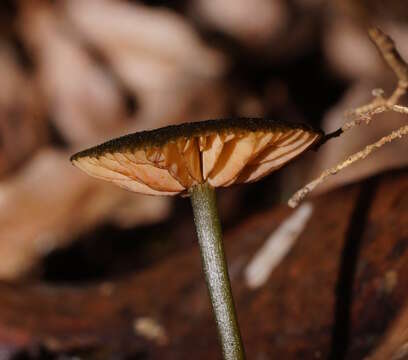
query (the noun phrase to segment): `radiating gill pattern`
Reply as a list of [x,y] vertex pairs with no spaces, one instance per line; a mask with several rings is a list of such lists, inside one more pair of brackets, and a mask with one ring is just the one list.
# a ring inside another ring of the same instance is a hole
[[256,181],[282,166],[311,146],[320,137],[318,133],[299,128],[285,130],[265,131],[214,132],[188,138],[183,136],[170,140],[162,146],[155,146],[136,149],[117,150],[112,152],[106,151],[101,154],[90,154],[74,158],[73,163],[91,176],[112,182],[121,187],[134,192],[153,195],[175,195],[186,191],[193,186],[206,181],[214,187],[223,187],[238,183],[244,183]]

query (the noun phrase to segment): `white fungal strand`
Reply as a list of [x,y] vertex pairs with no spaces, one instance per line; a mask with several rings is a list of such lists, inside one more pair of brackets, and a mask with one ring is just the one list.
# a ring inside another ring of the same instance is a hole
[[247,266],[244,274],[246,283],[248,287],[254,289],[263,285],[267,280],[272,272],[287,254],[293,246],[305,227],[313,212],[313,207],[311,203],[305,203],[283,222],[276,231],[271,234],[260,249],[257,252]]

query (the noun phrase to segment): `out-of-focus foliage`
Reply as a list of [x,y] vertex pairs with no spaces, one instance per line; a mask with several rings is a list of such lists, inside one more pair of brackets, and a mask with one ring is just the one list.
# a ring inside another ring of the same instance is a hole
[[168,10],[154,10],[144,6],[123,2],[93,1],[37,1],[20,1],[14,28],[20,51],[31,60],[32,68],[23,67],[12,47],[17,47],[15,41],[6,41],[0,53],[2,89],[0,95],[1,127],[0,172],[3,176],[0,185],[0,251],[7,259],[0,267],[0,278],[13,278],[25,272],[47,252],[65,244],[82,232],[104,222],[116,223],[120,226],[132,226],[161,220],[169,213],[169,200],[165,198],[153,198],[127,193],[90,179],[71,167],[68,157],[75,151],[118,135],[141,129],[160,127],[171,122],[211,117],[224,111],[223,92],[219,80],[226,67],[225,59],[220,53],[204,44],[195,31],[182,17]]
[[[159,127],[173,123],[231,116],[271,116],[278,119],[309,122],[332,131],[344,122],[343,112],[367,101],[373,87],[392,88],[393,76],[384,66],[366,34],[366,24],[371,21],[383,28],[394,38],[403,56],[408,57],[408,35],[404,1],[382,2],[298,0],[214,1],[197,0],[185,2],[147,1],[75,0],[39,1],[22,0],[4,3],[1,15],[0,66],[0,257],[8,259],[0,264],[0,279],[14,279],[24,275],[47,253],[62,246],[66,246],[80,235],[102,224],[115,224],[122,228],[162,221],[171,215],[170,199],[134,195],[91,179],[70,166],[68,159],[73,152],[128,132]],[[246,188],[238,188],[221,196],[221,208],[226,214],[237,212],[237,195],[248,201],[247,190],[253,202],[261,200],[268,205],[275,202],[277,190],[286,196],[322,170],[406,120],[385,113],[370,128],[357,130],[322,147],[318,153],[307,155],[272,178]],[[407,143],[401,142],[392,145],[327,182],[326,189],[388,168],[406,164]],[[249,204],[244,211],[259,205]]]

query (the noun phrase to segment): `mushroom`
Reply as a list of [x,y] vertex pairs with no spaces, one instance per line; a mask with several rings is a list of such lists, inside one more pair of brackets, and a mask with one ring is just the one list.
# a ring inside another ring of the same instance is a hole
[[235,311],[222,240],[222,233],[216,206],[215,188],[229,186],[233,184],[253,182],[276,170],[323,138],[323,133],[305,125],[280,122],[259,118],[241,118],[224,120],[211,120],[172,126],[150,131],[145,131],[124,136],[80,152],[71,157],[72,163],[93,177],[109,181],[121,187],[134,192],[150,195],[182,195],[189,196],[192,204],[204,271],[224,358],[229,359],[243,359],[245,356]]

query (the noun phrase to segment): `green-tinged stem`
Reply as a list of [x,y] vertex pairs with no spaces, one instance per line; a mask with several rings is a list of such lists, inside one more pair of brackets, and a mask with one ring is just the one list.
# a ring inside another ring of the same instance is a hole
[[244,359],[245,356],[235,310],[224,251],[221,226],[217,211],[215,189],[207,183],[195,186],[191,190],[191,201],[194,213],[194,217],[200,248],[204,272],[211,301],[216,321],[224,358],[230,360]]

